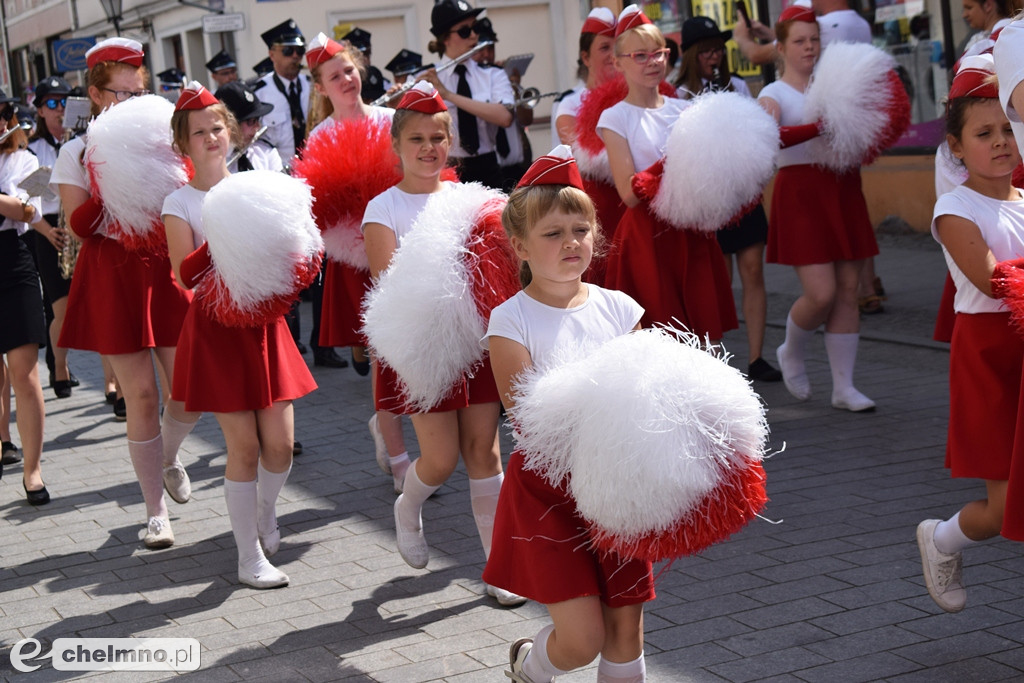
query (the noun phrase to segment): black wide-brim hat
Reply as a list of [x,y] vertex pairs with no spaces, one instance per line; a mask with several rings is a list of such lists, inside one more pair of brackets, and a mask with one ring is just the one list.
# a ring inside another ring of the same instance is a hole
[[486,10],[482,8],[474,8],[464,0],[437,0],[432,10],[431,17],[431,32],[434,36],[439,38],[446,34],[454,25],[468,18],[476,17]]
[[33,105],[37,108],[50,97],[56,95],[70,95],[72,91],[71,85],[64,79],[58,76],[49,76],[38,83],[35,88],[35,96],[33,100]]
[[239,122],[264,116],[270,113],[274,108],[273,104],[263,102],[250,90],[242,82],[234,81],[221,86],[215,93],[215,97],[223,103],[232,113]]
[[683,23],[681,30],[681,52],[685,52],[690,47],[703,40],[718,38],[724,42],[732,38],[732,31],[721,31],[716,23],[708,17],[701,16],[688,19]]

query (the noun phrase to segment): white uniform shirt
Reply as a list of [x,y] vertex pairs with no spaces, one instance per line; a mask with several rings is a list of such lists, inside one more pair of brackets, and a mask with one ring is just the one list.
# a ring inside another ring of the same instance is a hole
[[638,107],[623,101],[607,109],[601,115],[597,125],[598,133],[602,129],[607,129],[620,135],[628,142],[636,172],[645,170],[664,156],[666,143],[670,132],[680,113],[689,106],[690,102],[672,98],[665,98],[663,106],[657,109]]
[[[791,126],[809,123],[804,114],[805,94],[798,91],[788,84],[780,80],[767,85],[760,91],[758,98],[770,98],[779,104],[781,112],[779,126]],[[809,143],[805,142],[780,150],[777,159],[777,167],[781,168],[786,166],[813,163],[809,155]]]
[[1009,18],[1004,18],[999,20],[995,23],[990,31],[980,31],[971,36],[961,56],[961,60],[965,57],[980,54],[986,50],[993,47],[996,41],[991,40],[991,34],[1011,24],[1012,20]]
[[[998,261],[1024,257],[1024,193],[1017,189],[1022,198],[1016,201],[1004,201],[987,197],[961,184],[938,198],[935,206],[931,228],[933,237],[942,244],[936,228],[936,220],[943,215],[959,216],[972,222],[979,228],[986,244]],[[989,297],[976,288],[956,265],[943,245],[943,250],[949,271],[956,286],[954,310],[963,313],[980,313],[1005,311],[1006,307],[1001,300]]]
[[491,311],[486,336],[480,341],[483,348],[489,348],[489,338],[494,336],[506,338],[522,344],[529,351],[534,367],[543,368],[558,356],[558,351],[577,352],[581,347],[590,348],[634,330],[645,309],[626,294],[616,290],[609,290],[588,283],[588,298],[582,305],[567,309],[552,307],[538,301],[521,291]]
[[[255,144],[247,150],[245,155],[253,166],[253,170],[268,170],[278,172],[282,172],[284,167],[280,156],[277,150],[267,143],[264,143],[262,137]],[[239,172],[238,166],[239,161],[235,160],[228,166],[229,172],[234,173]],[[230,158],[238,152],[234,148],[228,158]]]
[[578,80],[570,92],[555,103],[551,117],[552,121],[552,149],[562,143],[558,136],[556,123],[559,116],[566,116],[577,117],[582,98],[587,91],[585,83]]
[[[401,244],[402,238],[409,233],[415,220],[433,193],[419,194],[411,194],[400,190],[396,185],[370,200],[368,204],[362,221],[361,230],[365,230],[365,225],[369,223],[381,224],[395,232],[396,246]],[[442,193],[456,184],[446,181],[443,185]]]
[[[259,100],[271,104],[275,109],[262,117],[262,123],[267,126],[267,131],[261,138],[276,148],[283,162],[290,165],[295,153],[294,134],[292,124],[291,110],[286,95],[277,88],[274,79],[275,71],[259,79],[266,84],[259,88]],[[300,97],[304,120],[309,117],[309,101],[313,86],[311,78],[306,73],[300,73],[297,79],[301,86]],[[287,93],[291,82],[278,76]]]
[[[472,58],[461,63],[467,67],[466,78],[472,93],[472,99],[482,102],[493,103],[500,103],[510,106],[516,101],[510,81],[502,68],[482,68]],[[482,155],[495,151],[495,138],[498,127],[489,123],[477,116],[477,124],[479,143],[477,155]],[[453,139],[450,149],[450,158],[460,158],[468,156],[459,143],[458,110],[453,103],[446,101],[453,123]],[[454,68],[447,68],[443,71],[438,71],[438,77],[442,84],[453,93],[457,93],[459,77]],[[452,61],[448,56],[442,58],[438,64],[438,68]]]
[[[0,189],[3,193],[29,203],[35,208],[35,218],[41,217],[41,205],[38,197],[30,199],[25,191],[19,187],[19,183],[40,167],[36,156],[24,149],[19,149],[9,154],[0,154]],[[20,221],[4,218],[0,226],[0,230],[15,230],[20,235],[28,231],[30,225]]]
[[[57,160],[58,150],[46,140],[42,138],[37,138],[29,143],[29,147],[35,154],[41,167],[53,169]],[[43,215],[50,215],[59,213],[60,207],[59,197],[52,191],[46,192],[41,198],[42,211]]]
[[193,248],[199,248],[206,240],[202,222],[202,203],[207,193],[187,184],[173,192],[165,198],[161,212],[161,216],[168,215],[177,217],[189,224],[193,232]]
[[872,43],[871,26],[862,16],[852,9],[846,9],[827,13],[817,17],[820,30],[821,49],[825,49],[827,45],[833,42]]

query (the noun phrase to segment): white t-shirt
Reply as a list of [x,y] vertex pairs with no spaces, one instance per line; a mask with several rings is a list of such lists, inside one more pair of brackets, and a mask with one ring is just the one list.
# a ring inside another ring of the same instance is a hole
[[[35,155],[24,149],[19,149],[9,154],[0,154],[0,189],[3,193],[27,202],[34,207],[36,220],[41,216],[41,205],[38,197],[29,198],[27,192],[19,187],[19,183],[40,167]],[[30,226],[26,223],[4,217],[0,226],[0,230],[15,230],[20,235],[28,231]]]
[[[936,228],[936,221],[940,216],[949,215],[962,217],[977,225],[988,247],[998,261],[1024,257],[1024,192],[1017,190],[1022,198],[1016,201],[1004,201],[987,197],[961,184],[938,198],[935,206],[931,228],[933,237],[942,244]],[[976,288],[957,266],[943,245],[944,256],[956,287],[954,310],[963,313],[1005,312],[1005,307],[1001,300],[989,297]]]
[[558,117],[563,115],[575,118],[578,113],[582,98],[587,91],[584,81],[578,80],[571,91],[555,103],[552,110],[551,122],[552,140],[552,148],[561,144],[556,125]]
[[1015,111],[1010,101],[1013,90],[1024,80],[1024,19],[1012,22],[1002,30],[993,50],[996,71],[999,85],[999,98],[1014,133],[1018,149],[1024,149],[1024,126],[1020,113]]
[[[806,95],[779,79],[767,85],[759,92],[758,99],[766,98],[771,99],[778,103],[781,110],[779,126],[791,126],[809,123],[804,113]],[[777,166],[781,168],[786,166],[811,163],[809,145],[805,142],[780,150],[777,159]]]
[[161,216],[168,215],[177,217],[185,221],[192,228],[193,236],[193,249],[198,248],[206,241],[201,216],[202,203],[207,193],[186,184],[173,192],[165,198],[161,212]]
[[581,346],[592,347],[632,331],[643,316],[644,308],[623,292],[605,289],[588,283],[588,299],[579,306],[567,309],[551,307],[538,301],[521,291],[492,310],[486,334],[480,344],[489,349],[489,337],[496,336],[513,340],[528,348],[534,367],[542,368],[554,358],[561,349],[578,352]]
[[63,144],[54,165],[50,180],[50,187],[54,192],[59,194],[58,185],[64,184],[79,187],[89,192],[90,188],[88,174],[81,160],[86,144],[85,136],[79,136]]
[[831,42],[872,43],[871,26],[862,16],[852,9],[847,9],[830,12],[817,17],[820,30],[820,39],[821,49],[825,49]]
[[655,109],[639,107],[623,101],[607,109],[601,115],[597,125],[598,133],[602,129],[607,129],[625,138],[629,146],[636,172],[645,170],[664,156],[665,148],[670,132],[680,113],[690,105],[689,101],[666,97],[663,106]]
[[[390,124],[394,116],[395,110],[390,108],[376,106],[371,108],[371,110],[366,117],[374,121],[386,121]],[[314,127],[310,133],[309,137],[311,138],[320,132],[340,122],[329,116]]]
[[[362,222],[361,230],[365,230],[365,225],[369,223],[378,223],[392,230],[396,237],[396,245],[400,245],[403,236],[409,233],[415,219],[423,209],[432,193],[420,194],[410,194],[393,186],[371,200],[367,205]],[[456,184],[445,180],[442,191],[446,191]]]
[[1009,18],[1004,18],[999,20],[995,23],[990,31],[980,31],[971,36],[961,56],[961,61],[964,57],[977,55],[994,46],[996,41],[991,40],[991,34],[1009,25],[1013,21]]

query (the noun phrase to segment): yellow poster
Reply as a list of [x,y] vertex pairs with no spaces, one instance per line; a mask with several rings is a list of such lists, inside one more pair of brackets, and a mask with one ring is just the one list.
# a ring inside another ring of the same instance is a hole
[[[733,30],[739,16],[735,8],[740,0],[692,0],[693,16],[706,16],[714,20],[721,30]],[[735,73],[742,77],[755,76],[760,76],[760,69],[744,58],[735,41],[730,39],[726,44],[727,57],[730,72]],[[757,7],[748,0],[742,0],[746,4],[746,9],[752,19],[757,19]]]

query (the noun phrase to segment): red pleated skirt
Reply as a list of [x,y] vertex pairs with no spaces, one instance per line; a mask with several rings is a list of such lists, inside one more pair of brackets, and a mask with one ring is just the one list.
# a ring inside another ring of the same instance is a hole
[[1010,326],[1008,313],[958,314],[954,325],[950,357],[950,414],[946,455],[946,464],[952,476],[1009,482],[1002,534],[1014,540],[1024,540],[1024,398],[1022,394],[1022,371],[1024,367],[1024,341]]
[[861,179],[859,170],[840,175],[813,165],[795,165],[781,168],[776,176],[772,200],[766,262],[790,265],[805,265],[864,259],[878,254],[878,248],[861,187]]
[[619,224],[609,257],[606,286],[630,294],[645,310],[641,325],[646,328],[656,323],[672,323],[677,320],[699,336],[717,340],[727,331],[739,327],[732,291],[723,255],[714,234],[674,228],[655,218],[642,203],[625,211]]
[[[489,356],[485,355],[483,361],[474,371],[472,376],[467,375],[455,384],[443,400],[426,413],[437,413],[457,410],[472,405],[496,402],[500,400],[489,360]],[[375,383],[374,400],[375,410],[407,415],[423,412],[410,407],[402,390],[398,374],[388,366],[378,361],[374,363]]]
[[615,554],[600,555],[590,548],[588,528],[567,490],[567,482],[555,488],[538,474],[524,469],[522,455],[515,451],[511,456],[502,486],[495,519],[491,552],[483,574],[484,582],[544,604],[552,604],[579,597],[597,596],[611,608],[646,602],[655,598],[652,564],[643,560],[623,560]]
[[317,386],[294,342],[283,316],[266,326],[252,327],[227,327],[208,316],[199,303],[191,307],[185,319],[176,353],[172,392],[173,399],[185,402],[185,410],[221,413],[267,409],[276,402],[296,399],[314,391]]
[[62,347],[93,351],[106,355],[127,354],[154,347],[172,347],[176,345],[192,295],[178,286],[173,277],[168,257],[126,250],[117,240],[94,236],[83,240],[70,290],[67,311],[59,342]]
[[319,345],[326,347],[366,346],[367,342],[362,332],[362,301],[371,284],[369,272],[359,270],[351,266],[328,259],[325,265]]
[[583,182],[585,191],[594,203],[598,222],[604,239],[604,253],[597,254],[583,277],[584,281],[601,286],[606,286],[606,277],[608,252],[613,242],[618,224],[626,208],[614,186],[601,181],[584,178]]

